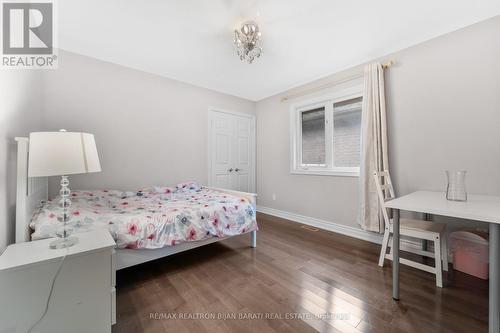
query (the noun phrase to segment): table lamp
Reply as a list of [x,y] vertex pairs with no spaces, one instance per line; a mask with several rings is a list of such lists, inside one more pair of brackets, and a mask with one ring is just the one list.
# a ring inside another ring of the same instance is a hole
[[74,132],[68,132],[62,129],[58,132],[36,132],[30,133],[29,138],[28,177],[38,177],[61,176],[60,200],[59,203],[61,210],[57,217],[58,221],[62,223],[62,233],[56,233],[60,238],[50,243],[50,247],[55,249],[71,247],[79,241],[76,237],[69,237],[67,226],[70,220],[70,214],[68,211],[71,205],[68,175],[88,173],[101,171],[100,163],[93,134]]

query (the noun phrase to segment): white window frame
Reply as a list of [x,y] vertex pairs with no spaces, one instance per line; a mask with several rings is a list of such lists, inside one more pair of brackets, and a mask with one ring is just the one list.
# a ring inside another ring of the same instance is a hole
[[[359,177],[360,167],[335,167],[333,159],[333,136],[334,126],[333,119],[334,115],[333,104],[354,98],[363,97],[363,84],[344,89],[312,99],[293,104],[290,108],[290,137],[291,149],[290,170],[291,174],[316,175]],[[301,163],[302,159],[302,121],[301,112],[315,109],[325,107],[325,158],[326,164],[319,166],[304,165]]]

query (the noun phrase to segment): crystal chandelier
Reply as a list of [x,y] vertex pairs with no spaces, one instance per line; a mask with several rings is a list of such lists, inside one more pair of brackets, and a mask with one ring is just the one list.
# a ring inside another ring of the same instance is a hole
[[255,22],[251,21],[247,21],[242,24],[241,28],[234,31],[234,42],[237,54],[241,61],[245,61],[249,63],[249,64],[253,63],[255,59],[260,57],[262,53],[262,49],[260,46],[260,40],[261,34],[258,26]]

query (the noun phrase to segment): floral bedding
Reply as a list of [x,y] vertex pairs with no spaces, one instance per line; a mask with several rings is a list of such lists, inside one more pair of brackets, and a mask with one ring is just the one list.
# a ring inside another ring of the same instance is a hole
[[[113,190],[81,191],[74,191],[71,195],[72,204],[70,208],[71,216],[71,226],[75,233],[101,228],[107,228],[115,240],[118,248],[141,249],[153,249],[176,245],[185,242],[196,241],[214,237],[231,236],[257,230],[256,215],[255,209],[247,199],[207,188],[189,182],[180,184],[175,187],[154,187],[134,192]],[[32,240],[56,236],[56,231],[61,225],[57,220],[59,197],[45,203],[34,215],[30,226],[34,230]]]

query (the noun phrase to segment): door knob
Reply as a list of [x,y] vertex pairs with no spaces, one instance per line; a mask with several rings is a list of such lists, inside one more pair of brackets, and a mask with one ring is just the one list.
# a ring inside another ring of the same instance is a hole
[[236,168],[235,170],[236,172],[241,171],[242,171],[242,169]]
[[232,172],[233,170],[233,168],[228,169],[229,172]]

